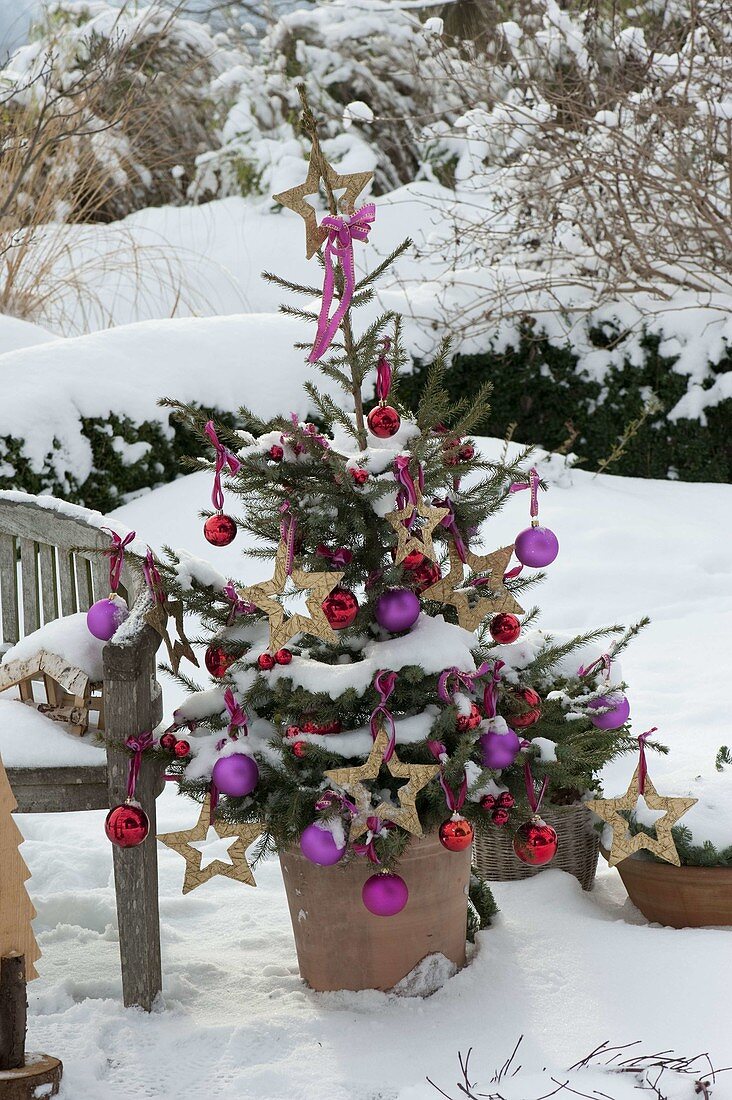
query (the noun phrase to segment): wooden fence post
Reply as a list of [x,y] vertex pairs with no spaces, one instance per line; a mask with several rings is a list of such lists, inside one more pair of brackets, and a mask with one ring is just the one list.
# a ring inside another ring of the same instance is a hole
[[25,1065],[25,1042],[27,1022],[27,1003],[25,969],[25,960],[22,954],[15,952],[0,958],[0,1070],[15,1070]]
[[[143,757],[135,795],[150,820],[150,834],[138,847],[124,849],[114,846],[113,853],[124,1006],[138,1005],[149,1012],[162,986],[159,922],[155,800],[163,784],[160,766]],[[103,650],[105,714],[110,808],[125,801],[130,754],[121,746],[127,737],[156,727],[162,718],[162,699],[160,687],[155,678],[155,656],[161,637],[146,624],[132,644],[108,644]]]

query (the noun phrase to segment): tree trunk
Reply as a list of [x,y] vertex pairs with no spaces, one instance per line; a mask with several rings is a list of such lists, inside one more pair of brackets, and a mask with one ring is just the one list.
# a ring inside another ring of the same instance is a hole
[[0,1070],[11,1070],[23,1067],[25,1062],[25,1043],[27,1019],[27,1008],[25,966],[25,957],[17,952],[0,958]]

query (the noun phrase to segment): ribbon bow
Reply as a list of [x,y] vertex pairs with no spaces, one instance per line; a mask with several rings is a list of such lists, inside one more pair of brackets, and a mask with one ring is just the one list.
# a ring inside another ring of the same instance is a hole
[[245,736],[248,734],[248,721],[247,716],[240,704],[236,699],[231,688],[229,686],[224,693],[224,703],[229,716],[228,733],[233,738],[237,738],[240,728]]
[[256,605],[247,602],[242,599],[234,586],[233,582],[229,581],[223,589],[223,594],[228,601],[232,604],[227,619],[227,625],[230,626],[237,615],[250,614],[257,610]]
[[[368,203],[350,216],[327,215],[320,225],[329,231],[323,255],[325,268],[322,302],[317,324],[316,340],[307,361],[314,363],[324,355],[330,345],[341,322],[350,305],[355,288],[355,276],[353,246],[353,241],[366,242],[376,215],[376,209],[374,203]],[[335,261],[340,262],[344,277],[343,291],[338,307],[329,319],[329,314],[332,304],[335,282]]]
[[[477,670],[471,673],[459,670],[456,666],[443,670],[438,680],[438,695],[443,702],[450,703],[455,693],[463,687],[469,692],[474,692],[476,688],[475,682],[491,670],[492,665],[488,662],[484,662]],[[450,681],[455,681],[452,686]]]
[[461,561],[464,565],[467,560],[467,548],[458,528],[456,520],[453,502],[446,497],[444,500],[436,500],[432,503],[440,508],[444,508],[448,510],[447,515],[440,521],[440,525],[447,529],[451,534],[457,551]]
[[485,685],[484,692],[484,711],[486,718],[492,718],[496,716],[498,699],[498,689],[501,678],[501,671],[506,663],[498,659],[493,662],[491,680]]
[[527,760],[524,765],[524,777],[527,799],[533,815],[537,815],[539,811],[548,783],[548,776],[544,777],[538,796],[536,795],[535,784],[529,761]]
[[387,821],[382,821],[378,816],[368,816],[366,822],[368,831],[367,838],[365,843],[352,843],[352,848],[355,853],[361,855],[366,855],[371,862],[377,864],[381,864],[375,850],[375,840],[382,828],[391,829],[395,827],[393,822]]
[[468,780],[465,770],[459,787],[457,793],[452,790],[447,783],[444,777],[444,773],[441,771],[439,781],[445,796],[448,807],[453,814],[458,814],[465,802],[468,788]]
[[638,737],[639,753],[638,784],[638,791],[640,795],[644,795],[645,785],[648,770],[645,752],[645,743],[652,733],[657,732],[657,727],[653,727]]
[[141,765],[142,753],[153,745],[153,736],[151,731],[145,731],[137,735],[128,737],[125,742],[125,747],[134,754],[130,762],[128,771],[127,798],[131,800],[135,795],[136,786]]
[[378,671],[374,680],[374,687],[380,697],[380,701],[370,716],[370,730],[372,738],[375,742],[381,728],[385,728],[389,735],[389,740],[383,757],[384,762],[388,762],[395,751],[396,739],[396,730],[393,716],[386,706],[387,701],[393,692],[397,678],[397,673],[387,670]]
[[532,519],[538,518],[538,498],[539,478],[538,471],[533,467],[529,472],[529,478],[528,482],[521,482],[513,483],[509,488],[509,492],[512,493],[529,489],[531,494],[530,503],[530,514]]
[[143,563],[143,571],[146,583],[155,602],[160,603],[165,603],[166,595],[161,576],[154,560],[154,556],[150,547],[148,546],[146,557]]
[[[300,423],[297,413],[293,412],[289,415],[295,429],[301,431],[310,437],[316,442],[325,450],[330,450],[330,442],[320,433],[315,425],[309,422]],[[301,444],[292,444],[296,454],[302,453],[304,449]]]
[[386,358],[386,354],[389,350],[391,345],[391,339],[386,336],[383,340],[383,350],[376,367],[377,372],[376,393],[377,398],[381,403],[387,400],[391,386],[393,370],[392,364]]
[[339,547],[333,550],[322,544],[316,548],[316,553],[322,557],[333,567],[339,568],[347,565],[352,561],[353,555],[351,550],[345,547]]
[[[404,521],[406,528],[411,528],[416,518],[415,510],[417,503],[417,491],[414,479],[409,468],[411,459],[411,455],[399,455],[394,459],[393,470],[395,480],[399,486],[397,494],[397,508],[401,510],[410,504],[413,510],[410,516]],[[417,462],[417,482],[421,492],[424,488],[424,473],[421,463]]]
[[236,455],[223,445],[219,440],[214,427],[213,421],[209,420],[205,426],[204,431],[216,451],[216,458],[213,489],[211,498],[213,505],[217,512],[221,512],[224,504],[224,498],[221,483],[221,475],[226,465],[232,475],[236,474],[241,466],[241,462]]
[[604,653],[588,666],[580,666],[577,675],[581,678],[586,676],[601,666],[603,668],[606,681],[610,678],[612,659],[609,653]]
[[103,527],[102,530],[107,531],[112,539],[112,546],[104,552],[110,557],[109,572],[110,591],[116,592],[119,586],[124,560],[125,549],[135,539],[136,531],[131,531],[123,538],[109,528]]

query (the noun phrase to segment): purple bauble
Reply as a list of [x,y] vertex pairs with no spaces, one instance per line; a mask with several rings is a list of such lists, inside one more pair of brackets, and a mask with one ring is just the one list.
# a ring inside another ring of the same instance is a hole
[[502,769],[512,765],[521,748],[521,741],[517,734],[510,728],[504,733],[490,731],[480,736],[479,741],[483,768]]
[[547,528],[538,526],[528,528],[519,533],[515,541],[515,555],[523,565],[536,568],[547,566],[555,560],[559,551],[559,543],[555,534]]
[[346,846],[339,846],[330,830],[321,828],[315,822],[305,828],[300,839],[300,847],[303,854],[310,861],[321,866],[330,866],[340,861],[346,850]]
[[100,640],[109,641],[116,632],[119,626],[128,618],[129,612],[127,606],[120,597],[102,599],[94,603],[87,612],[87,625],[90,633]]
[[362,899],[365,906],[372,914],[379,916],[392,916],[402,911],[408,902],[408,887],[400,876],[390,872],[381,872],[371,876],[364,884],[362,891]]
[[625,724],[630,714],[630,705],[628,699],[620,692],[600,697],[588,704],[588,709],[593,709],[609,707],[613,709],[591,717],[592,724],[597,728],[605,730],[614,730]]
[[420,611],[420,602],[418,597],[412,590],[405,588],[391,588],[384,592],[377,601],[375,609],[375,616],[378,623],[387,630],[393,633],[399,633],[410,629],[418,619]]
[[256,787],[259,777],[259,771],[256,761],[249,755],[242,753],[234,753],[227,756],[219,757],[214,765],[211,778],[213,783],[220,792],[231,797],[242,797],[251,793]]

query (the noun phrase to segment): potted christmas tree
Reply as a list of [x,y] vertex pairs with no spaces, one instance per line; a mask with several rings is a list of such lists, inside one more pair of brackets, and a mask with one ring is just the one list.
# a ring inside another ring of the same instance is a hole
[[[441,385],[444,350],[413,416],[398,405],[398,375],[404,358],[398,317],[383,313],[356,335],[351,313],[371,300],[373,282],[409,242],[357,283],[353,251],[366,242],[377,212],[371,204],[356,205],[370,174],[339,175],[324,159],[312,116],[304,103],[303,125],[312,142],[308,179],[277,199],[304,216],[309,256],[323,244],[324,283],[321,312],[291,311],[318,322],[310,357],[330,387],[304,382],[318,424],[284,416],[266,424],[242,408],[242,431],[226,431],[189,408],[170,402],[214,448],[214,511],[205,521],[205,535],[213,545],[228,545],[241,527],[257,539],[251,555],[272,563],[259,584],[243,586],[189,560],[172,559],[165,571],[166,588],[203,621],[212,689],[193,692],[176,717],[179,728],[160,739],[184,790],[204,803],[196,828],[161,838],[187,858],[186,890],[217,873],[252,882],[245,847],[259,836],[253,863],[268,849],[280,855],[302,975],[315,989],[392,987],[428,954],[442,953],[459,967],[464,961],[471,850],[477,826],[492,816],[485,794],[516,760],[526,771],[526,822],[515,832],[514,852],[533,863],[556,852],[557,835],[538,815],[542,787],[533,784],[531,768],[542,748],[514,737],[498,763],[495,739],[508,736],[495,719],[499,698],[510,713],[524,714],[547,657],[541,646],[501,688],[496,687],[505,653],[521,635],[521,596],[533,578],[509,568],[515,546],[481,547],[476,533],[516,487],[530,487],[532,522],[516,541],[520,568],[535,569],[555,559],[558,541],[536,518],[538,475],[521,473],[522,458],[494,463],[481,457],[469,435],[487,414],[487,392],[451,407]],[[231,841],[232,864],[216,861],[203,870],[198,848],[210,824]],[[320,225],[306,198],[323,188],[330,212]],[[362,389],[375,374],[378,401],[366,416]],[[564,655],[599,638],[599,631],[561,646]],[[313,289],[268,275],[286,290],[313,296]],[[489,893],[472,879],[477,906],[489,909]],[[220,478],[227,472],[228,505]]]

